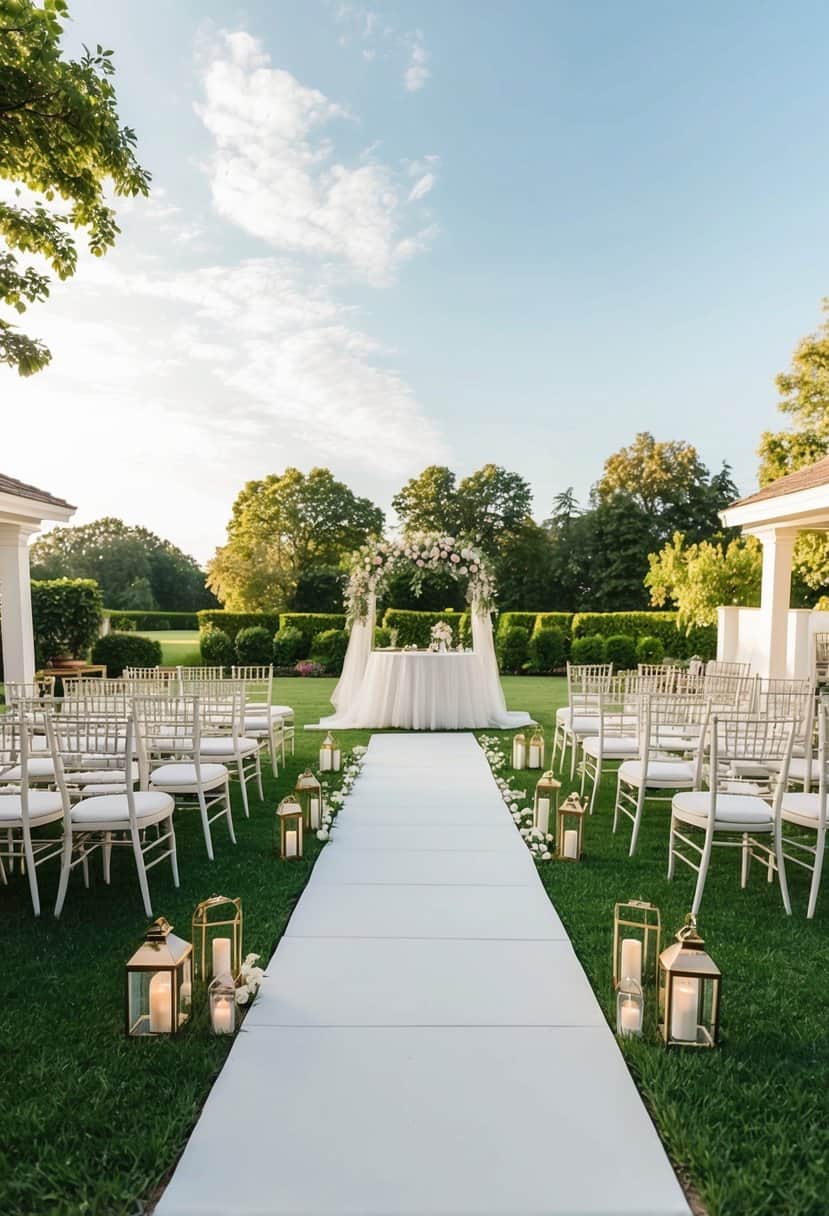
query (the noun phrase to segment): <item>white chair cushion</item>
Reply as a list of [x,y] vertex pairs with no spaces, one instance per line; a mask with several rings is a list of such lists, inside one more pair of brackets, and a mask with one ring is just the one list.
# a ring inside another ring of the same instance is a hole
[[[770,830],[773,825],[773,812],[768,803],[753,795],[718,793],[717,798],[715,829],[721,831]],[[693,826],[705,827],[708,821],[711,794],[707,791],[694,791],[677,794],[672,801],[673,814],[678,819]]]
[[[175,764],[175,763],[161,765],[150,774],[150,784],[157,787],[165,786],[196,785],[198,780],[196,766],[188,763]],[[228,770],[224,765],[207,763],[200,766],[201,782],[205,786],[211,783],[222,783],[228,778]]]
[[787,793],[783,794],[782,805],[782,817],[788,821],[817,829],[820,812],[820,798],[818,793]]
[[[125,779],[125,770],[114,766],[108,769],[84,770],[65,773],[65,779],[68,784],[75,785],[84,785],[88,786],[100,784],[109,784],[120,782],[123,786]],[[131,778],[133,783],[138,780],[139,773],[137,765],[133,764],[131,768]]]
[[240,737],[235,742],[231,736],[220,736],[214,737],[202,738],[200,742],[200,756],[210,756],[235,757],[238,753],[243,756],[252,754],[257,751],[259,745],[257,740]]
[[588,737],[582,740],[582,748],[587,755],[598,758],[600,751],[605,759],[624,759],[638,754],[638,740],[633,737],[611,735],[604,738],[603,747],[598,736]]
[[83,786],[80,791],[81,797],[83,799],[97,796],[125,794],[127,788],[125,782],[120,783],[102,784]]
[[286,705],[273,705],[269,708],[272,714],[280,716],[294,716],[294,709]]
[[[117,822],[129,826],[129,810],[126,793],[115,795],[96,796],[84,799],[72,808],[72,823],[81,826],[90,826],[99,823],[112,828]],[[174,801],[169,794],[155,791],[139,791],[134,794],[137,819],[144,823],[166,818],[174,810]]]
[[244,721],[244,729],[246,733],[251,736],[268,736],[275,725],[281,725],[280,719],[276,718],[269,719],[265,715],[257,717],[246,717]]
[[[61,817],[63,809],[61,796],[58,792],[30,790],[28,796],[29,814],[30,822],[53,820]],[[22,800],[20,794],[2,794],[0,798],[0,824],[7,827],[16,821],[22,821]]]
[[[29,758],[26,768],[29,780],[51,780],[55,776],[54,765],[51,758]],[[3,781],[19,781],[23,778],[21,766],[17,765],[1,774]]]
[[[693,784],[693,771],[691,765],[677,761],[668,761],[652,760],[648,762],[645,784],[647,788],[677,788]],[[642,777],[642,763],[635,760],[624,761],[619,770],[619,777],[624,783],[640,788]]]

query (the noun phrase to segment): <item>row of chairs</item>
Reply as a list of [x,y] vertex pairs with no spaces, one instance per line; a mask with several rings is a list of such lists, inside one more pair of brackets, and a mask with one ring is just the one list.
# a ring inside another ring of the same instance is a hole
[[[245,680],[203,678],[188,683],[185,695],[173,681],[160,688],[150,679],[130,676],[120,681],[80,680],[62,699],[49,695],[23,696],[17,687],[0,725],[0,881],[7,881],[5,862],[26,868],[35,915],[41,911],[36,868],[60,854],[61,870],[55,913],[60,916],[72,870],[81,865],[87,885],[89,857],[102,849],[105,882],[109,882],[112,846],[122,844],[132,848],[145,911],[152,916],[146,870],[170,857],[175,885],[179,885],[173,813],[176,806],[191,803],[198,807],[208,858],[214,857],[211,825],[223,818],[231,841],[235,843],[230,794],[230,779],[239,779],[244,815],[250,816],[248,786],[253,783],[261,801],[263,797],[261,755],[269,752],[276,773],[277,746],[285,749],[285,720],[262,701],[250,701]],[[61,823],[59,836],[37,831]]]

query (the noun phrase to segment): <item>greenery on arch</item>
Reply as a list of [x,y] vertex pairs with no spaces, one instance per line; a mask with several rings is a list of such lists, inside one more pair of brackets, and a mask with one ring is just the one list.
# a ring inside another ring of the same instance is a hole
[[460,583],[466,583],[466,600],[490,612],[494,606],[496,598],[495,578],[487,558],[478,547],[442,533],[434,532],[418,532],[398,540],[377,539],[362,546],[352,555],[349,577],[345,595],[345,606],[349,623],[365,620],[368,614],[369,595],[382,599],[392,573],[403,571],[410,572],[412,592],[418,595],[427,572],[444,572]]

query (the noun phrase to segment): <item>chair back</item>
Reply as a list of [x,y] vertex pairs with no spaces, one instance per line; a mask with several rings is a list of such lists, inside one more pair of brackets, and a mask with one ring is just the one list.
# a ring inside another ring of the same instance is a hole
[[174,694],[167,697],[149,696],[135,696],[133,700],[133,716],[139,765],[143,789],[154,766],[165,763],[187,762],[196,765],[197,779],[200,779],[199,749],[201,734],[200,700],[198,696],[181,696]]
[[709,660],[705,666],[705,675],[710,676],[735,677],[745,677],[751,675],[751,664],[749,663],[715,660]]
[[244,681],[246,688],[246,704],[254,704],[269,708],[273,701],[273,665],[262,666],[252,665],[232,666],[231,673],[231,679]]
[[693,757],[695,783],[697,785],[702,771],[706,734],[711,712],[710,704],[702,697],[685,694],[647,694],[642,697],[642,706],[639,717],[640,733],[640,754],[644,776],[648,763],[662,759],[674,760],[680,755],[691,753]]

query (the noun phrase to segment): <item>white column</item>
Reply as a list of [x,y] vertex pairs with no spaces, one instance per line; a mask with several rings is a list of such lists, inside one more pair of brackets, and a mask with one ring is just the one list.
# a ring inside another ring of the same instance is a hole
[[738,657],[740,608],[736,606],[718,606],[717,651],[717,660],[722,661],[736,661]]
[[28,536],[38,528],[6,523],[0,525],[0,597],[2,601],[1,625],[4,672],[6,680],[30,683],[34,681],[35,665],[28,544]]
[[761,592],[760,619],[758,638],[765,668],[756,674],[772,678],[785,678],[787,670],[788,615],[789,611],[793,548],[798,532],[798,528],[772,528],[754,531],[763,545],[763,558]]

